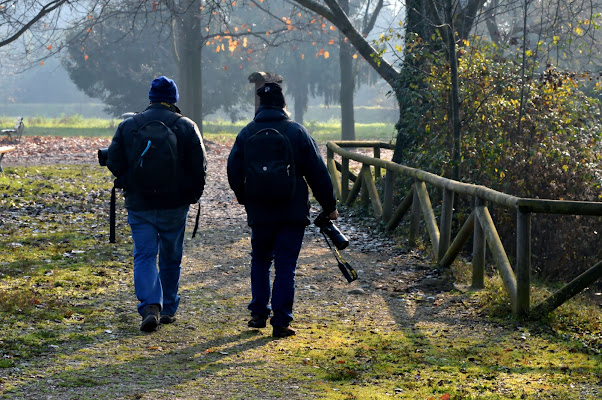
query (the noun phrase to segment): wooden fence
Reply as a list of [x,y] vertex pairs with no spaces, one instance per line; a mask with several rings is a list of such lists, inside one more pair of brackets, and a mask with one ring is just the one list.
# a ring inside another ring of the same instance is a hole
[[[521,198],[502,193],[483,186],[453,181],[434,174],[381,159],[380,155],[381,149],[394,149],[392,144],[374,141],[336,141],[327,143],[327,164],[338,199],[349,206],[359,195],[363,206],[371,205],[375,217],[382,219],[388,230],[394,229],[405,215],[410,211],[410,240],[415,242],[419,235],[421,215],[424,221],[438,266],[449,267],[459,254],[468,239],[473,235],[473,252],[471,286],[475,289],[484,288],[486,247],[487,245],[511,301],[514,315],[519,318],[529,317],[537,318],[552,311],[602,276],[602,260],[535,307],[530,307],[531,231],[531,213],[602,216],[602,203],[594,202],[563,201]],[[506,208],[516,213],[516,254],[514,269],[503,246],[487,204]],[[456,195],[471,196],[474,200],[471,213],[452,240],[453,203]],[[393,198],[397,176],[403,176],[414,181],[399,205],[394,209]],[[434,213],[426,183],[441,191],[442,202],[439,224]],[[384,170],[384,192],[382,202],[374,180],[381,177]],[[373,158],[347,148],[373,148]],[[350,161],[361,163],[359,172],[356,176],[350,168]],[[335,160],[335,154],[339,156],[340,161]]]

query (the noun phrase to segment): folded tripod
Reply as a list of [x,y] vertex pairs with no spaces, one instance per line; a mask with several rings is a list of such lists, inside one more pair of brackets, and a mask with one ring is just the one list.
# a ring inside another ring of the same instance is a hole
[[322,232],[325,240],[329,247],[332,251],[338,264],[338,266],[346,280],[350,283],[357,279],[358,277],[357,273],[351,265],[346,261],[344,259],[336,247],[332,246],[326,234]]

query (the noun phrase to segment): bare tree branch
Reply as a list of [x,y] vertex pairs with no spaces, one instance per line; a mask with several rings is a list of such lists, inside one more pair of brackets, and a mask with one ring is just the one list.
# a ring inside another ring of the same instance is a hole
[[398,71],[387,61],[383,57],[379,56],[377,51],[357,30],[350,21],[348,17],[336,0],[324,0],[327,7],[313,0],[291,0],[296,3],[324,17],[340,30],[349,40],[350,42],[361,55],[375,70],[381,77],[393,87],[397,84],[399,77]]
[[384,0],[379,0],[374,10],[370,16],[370,20],[367,20],[368,14],[368,10],[366,10],[363,28],[362,29],[362,34],[366,35],[367,34],[372,31],[382,8],[384,4]]
[[[7,37],[0,40],[0,47],[5,46],[15,41],[42,19],[68,2],[68,0],[53,0],[43,6],[30,20],[24,22],[20,21],[16,21],[17,23],[22,25],[21,28]],[[7,16],[7,12],[4,7],[0,11],[0,18],[5,21],[0,21],[4,26]]]

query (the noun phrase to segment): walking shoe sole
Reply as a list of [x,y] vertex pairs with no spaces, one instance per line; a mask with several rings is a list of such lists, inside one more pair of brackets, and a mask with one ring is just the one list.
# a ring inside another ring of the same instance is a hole
[[261,328],[265,328],[266,326],[266,320],[250,320],[248,323],[248,327],[253,328],[257,328],[255,329]]
[[276,338],[284,338],[286,337],[293,336],[297,333],[294,330],[287,328],[283,329],[274,329],[273,332],[272,336]]
[[142,322],[140,326],[140,330],[144,332],[153,332],[157,329],[158,323],[156,316],[152,315],[148,315]]
[[174,316],[166,315],[162,315],[159,320],[159,323],[162,324],[170,324],[176,321],[176,317]]

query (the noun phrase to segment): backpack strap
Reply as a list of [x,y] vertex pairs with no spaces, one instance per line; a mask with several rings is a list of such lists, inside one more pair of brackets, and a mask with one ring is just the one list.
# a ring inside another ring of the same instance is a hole
[[282,123],[276,129],[288,139],[288,138],[285,134],[285,133],[288,129],[291,123],[291,121],[286,119],[282,121]]
[[145,120],[145,117],[141,115],[143,114],[141,113],[137,113],[132,116],[133,119],[136,124],[136,130],[138,130],[143,124]]
[[199,226],[199,222],[201,210],[201,201],[200,198],[197,202],[198,206],[197,213],[195,219],[195,223],[194,228],[192,234],[192,238],[194,238],[195,237]]
[[[172,112],[167,118],[165,121],[160,121],[163,122],[170,130],[181,117],[182,119],[182,115],[178,113],[174,112]],[[133,118],[135,122],[137,127],[136,130],[140,129],[147,121],[147,118],[142,114],[144,113],[137,113],[131,118]]]
[[280,124],[275,127],[266,127],[258,128],[257,125],[261,125],[260,124],[254,121],[250,121],[252,122],[248,125],[248,129],[250,132],[249,137],[254,135],[260,131],[264,129],[274,129],[281,133],[282,134],[288,139],[288,137],[286,137],[285,133],[292,122],[288,119],[284,119]]
[[168,120],[164,122],[166,126],[170,128],[171,129],[173,128],[178,120],[183,117],[181,114],[174,112],[166,119]]

